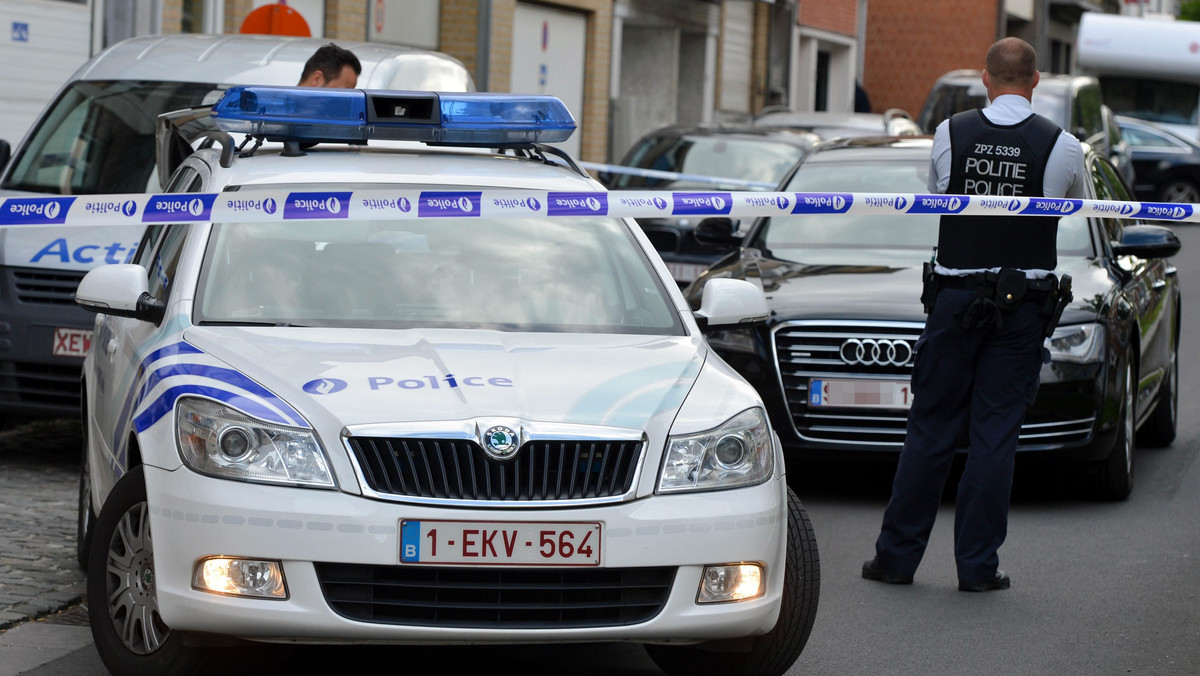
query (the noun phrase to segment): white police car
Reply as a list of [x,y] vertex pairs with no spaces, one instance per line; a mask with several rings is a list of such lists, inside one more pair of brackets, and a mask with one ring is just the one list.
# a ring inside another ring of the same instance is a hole
[[[91,270],[78,289],[77,303],[100,314],[83,372],[86,457],[81,483],[80,548],[87,565],[92,632],[105,665],[115,674],[175,673],[212,657],[200,637],[336,643],[641,642],[664,670],[679,674],[783,674],[802,651],[815,617],[820,579],[816,543],[804,507],[786,485],[781,450],[756,392],[709,349],[696,321],[715,327],[764,319],[766,305],[759,289],[739,280],[711,281],[696,317],[633,220],[605,216],[603,187],[542,143],[564,140],[575,126],[562,103],[551,97],[237,87],[213,108],[221,133],[182,164],[167,191],[199,194],[148,197],[145,234],[134,263]],[[427,147],[375,148],[366,138],[506,148],[504,152]],[[231,134],[248,134],[237,152]]]

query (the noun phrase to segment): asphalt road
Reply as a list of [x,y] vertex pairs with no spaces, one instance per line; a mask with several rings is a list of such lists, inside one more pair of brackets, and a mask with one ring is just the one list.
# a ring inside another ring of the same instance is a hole
[[[894,587],[861,580],[860,565],[869,556],[889,490],[889,466],[845,464],[790,467],[789,478],[807,505],[819,541],[822,573],[820,609],[808,646],[789,674],[853,675],[864,674],[1141,675],[1200,674],[1200,472],[1196,460],[1200,437],[1200,314],[1190,300],[1200,288],[1200,250],[1200,225],[1175,226],[1185,245],[1176,261],[1185,293],[1179,436],[1168,449],[1140,449],[1136,456],[1136,485],[1130,500],[1105,504],[1089,499],[1074,475],[1018,468],[1008,539],[1001,551],[1001,566],[1014,578],[1011,590],[981,594],[958,593],[952,555],[952,502],[944,502],[927,555],[913,586]],[[246,673],[283,672],[323,675],[350,665],[376,673],[633,675],[658,673],[637,645],[596,646],[413,647],[269,647],[239,654]],[[41,648],[48,657],[41,666],[6,673],[101,675],[105,673],[80,624],[81,613],[74,609],[63,616],[21,626],[0,638],[0,665],[16,654],[5,646],[17,642],[27,651]]]

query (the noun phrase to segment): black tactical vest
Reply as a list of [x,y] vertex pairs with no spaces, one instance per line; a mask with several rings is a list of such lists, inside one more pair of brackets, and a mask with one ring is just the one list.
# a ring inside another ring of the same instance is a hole
[[[1015,125],[1002,126],[990,122],[979,109],[958,113],[949,119],[952,166],[946,194],[1043,197],[1043,178],[1050,153],[1061,130],[1054,122],[1035,114]],[[1056,242],[1058,217],[942,215],[940,224],[937,261],[947,268],[970,269],[1003,267],[1051,270],[1056,267]]]

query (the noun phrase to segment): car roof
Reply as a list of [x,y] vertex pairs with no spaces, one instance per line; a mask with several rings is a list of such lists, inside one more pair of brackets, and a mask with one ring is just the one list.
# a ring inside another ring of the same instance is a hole
[[[305,63],[319,47],[330,43],[328,39],[239,34],[142,35],[125,40],[107,49],[82,66],[70,79],[93,80],[146,80],[224,84],[296,85]],[[337,41],[338,45],[353,52],[362,64],[359,88],[378,89],[450,89],[449,83],[462,83],[457,89],[470,91],[475,89],[473,79],[460,61],[443,53],[407,47],[365,42]]]
[[803,163],[834,161],[883,159],[894,160],[900,158],[928,158],[932,147],[932,137],[927,135],[919,136],[871,136],[839,138],[826,141],[812,148]]
[[[249,157],[235,157],[230,168],[215,170],[221,186],[246,186],[316,184],[384,184],[395,187],[404,186],[467,187],[506,189],[536,188],[560,191],[588,191],[605,190],[600,183],[584,173],[577,173],[566,166],[526,157],[467,149],[418,148],[418,144],[367,146],[358,145],[320,144],[305,150],[306,157],[284,156],[281,144],[266,144]],[[194,155],[212,166],[217,164],[218,148],[200,150]]]
[[[1055,73],[1040,71],[1038,87],[1044,87],[1058,89],[1080,86],[1085,84],[1098,83],[1098,79],[1090,75]],[[934,87],[949,85],[968,86],[977,85],[983,92],[982,69],[957,69],[948,72],[939,77]]]
[[733,125],[720,123],[710,124],[670,125],[646,133],[641,140],[658,137],[674,136],[681,137],[738,137],[748,140],[762,140],[767,139],[807,147],[817,141],[813,134],[805,131],[786,127],[775,127],[744,125]]

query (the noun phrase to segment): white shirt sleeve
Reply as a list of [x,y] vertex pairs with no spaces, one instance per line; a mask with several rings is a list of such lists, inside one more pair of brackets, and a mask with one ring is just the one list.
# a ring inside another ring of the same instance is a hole
[[1087,198],[1083,181],[1088,180],[1088,173],[1084,165],[1084,158],[1081,146],[1077,139],[1064,131],[1059,135],[1048,159],[1043,180],[1043,192],[1046,197]]
[[948,186],[952,166],[951,147],[949,129],[949,118],[940,123],[935,131],[931,152],[931,157],[927,183],[928,191],[935,194],[944,194]]

